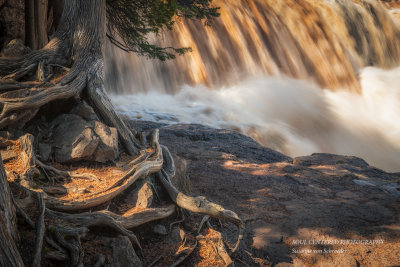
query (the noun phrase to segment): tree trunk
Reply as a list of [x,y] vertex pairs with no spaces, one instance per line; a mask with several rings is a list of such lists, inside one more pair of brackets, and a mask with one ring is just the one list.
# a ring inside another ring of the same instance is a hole
[[[52,87],[37,88],[20,90],[17,94],[9,94],[5,93],[0,96],[3,106],[0,115],[0,129],[9,126],[15,126],[18,122],[31,120],[32,116],[32,110],[37,110],[44,105],[50,102],[75,97],[82,97],[82,93],[87,91],[88,100],[100,119],[106,124],[117,129],[121,141],[128,153],[132,155],[137,155],[141,146],[135,137],[136,131],[129,128],[118,116],[104,90],[103,55],[104,51],[106,15],[106,0],[69,0],[64,3],[64,7],[59,26],[53,38],[42,50],[34,51],[29,55],[18,60],[0,60],[0,73],[10,73],[6,78],[19,79],[35,69],[39,62],[46,64],[53,64],[60,60],[67,58],[73,62],[71,69],[57,84]],[[23,68],[19,69],[20,64]]]
[[48,42],[47,29],[47,20],[48,0],[25,0],[25,16],[26,24],[25,34],[26,44],[30,47],[35,50],[43,48]]
[[26,45],[33,49],[37,48],[36,34],[35,27],[35,14],[34,9],[35,5],[34,0],[25,0],[25,39]]
[[13,203],[11,192],[4,169],[0,154],[0,266],[9,267],[20,266],[24,266],[22,259],[19,253],[15,244],[18,234],[16,227],[16,220],[15,209]]

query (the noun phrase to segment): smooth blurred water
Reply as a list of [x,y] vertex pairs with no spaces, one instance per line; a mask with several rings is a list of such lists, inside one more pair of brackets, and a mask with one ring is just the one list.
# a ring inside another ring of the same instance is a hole
[[317,152],[325,152],[362,157],[371,164],[389,171],[400,171],[400,84],[397,80],[400,76],[400,68],[389,70],[383,70],[375,68],[365,68],[361,73],[362,94],[357,94],[345,91],[322,90],[314,85],[291,79],[264,77],[246,80],[234,86],[212,90],[199,86],[195,87],[185,86],[175,95],[157,92],[151,92],[128,95],[113,95],[112,100],[119,111],[131,118],[169,123],[197,123],[213,127],[234,129],[252,137],[260,143],[290,156],[306,155]]
[[216,0],[216,5],[221,6],[221,17],[215,21],[213,27],[204,27],[201,22],[177,21],[175,31],[152,37],[157,44],[168,46],[192,46],[193,52],[168,62],[160,62],[125,53],[108,45],[106,55],[106,83],[114,104],[120,112],[132,118],[170,123],[197,123],[214,127],[234,129],[252,137],[260,143],[290,156],[297,156],[320,152],[360,156],[371,164],[389,171],[400,171],[400,67],[400,28],[398,20],[400,3],[392,2],[381,5],[379,1],[317,0],[254,0]]

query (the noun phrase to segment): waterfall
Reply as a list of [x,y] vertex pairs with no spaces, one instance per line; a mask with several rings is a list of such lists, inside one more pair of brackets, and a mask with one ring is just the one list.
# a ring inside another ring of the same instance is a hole
[[108,44],[106,51],[106,85],[119,111],[133,118],[166,122],[199,123],[213,127],[230,128],[251,136],[260,143],[291,156],[296,156],[319,152],[325,152],[359,156],[376,166],[393,171],[400,171],[400,85],[397,80],[400,75],[400,3],[393,1],[357,0],[215,0],[215,5],[220,7],[221,16],[208,28],[199,21],[178,20],[173,30],[151,37],[159,46],[191,47],[193,51],[172,61],[162,62],[126,53]]
[[199,21],[178,20],[172,32],[166,31],[158,36],[154,36],[154,42],[161,46],[191,47],[193,51],[172,61],[162,62],[147,59],[134,54],[128,54],[109,44],[107,48],[108,86],[112,92],[121,93],[144,92],[150,90],[173,93],[178,91],[183,84],[193,85],[203,84],[211,88],[233,85],[244,78],[266,75],[291,77],[317,83],[322,87],[332,89],[343,88],[354,91],[359,91],[357,75],[363,67],[372,65],[387,68],[396,67],[400,61],[400,29],[384,6],[376,1],[360,1],[338,0],[334,1],[322,0],[216,0],[215,5],[220,7],[221,16],[213,22],[212,27],[206,27]]

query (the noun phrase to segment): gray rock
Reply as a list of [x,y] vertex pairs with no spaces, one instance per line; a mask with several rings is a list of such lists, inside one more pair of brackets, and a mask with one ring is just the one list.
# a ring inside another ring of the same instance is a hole
[[180,243],[184,240],[185,236],[185,231],[179,228],[176,228],[172,230],[169,236],[168,241],[171,244],[175,244]]
[[143,266],[140,260],[136,254],[128,237],[124,236],[120,236],[118,237],[109,239],[110,245],[112,249],[112,259],[109,266],[116,267],[121,267],[132,266],[139,267]]
[[158,224],[154,226],[153,231],[155,233],[161,235],[167,235],[167,231],[165,226],[160,224]]
[[119,156],[118,139],[117,129],[111,128],[98,121],[92,121],[88,122],[81,117],[75,114],[62,114],[50,123],[52,129],[54,129],[53,138],[55,154],[55,160],[58,162],[71,162],[83,160],[102,162],[113,161]]
[[94,123],[94,130],[95,134],[99,137],[99,144],[93,156],[93,160],[99,162],[103,162],[112,161],[119,157],[118,139],[118,134],[116,129],[107,126],[100,122],[96,121]]
[[91,106],[90,106],[84,101],[82,101],[72,109],[72,110],[68,113],[77,115],[81,117],[87,121],[93,121],[93,120],[97,121],[99,120],[97,116],[93,110]]
[[91,125],[80,117],[76,115],[68,114],[63,114],[55,119],[51,124],[54,129],[54,136],[55,160],[58,162],[70,162],[82,160],[90,160],[99,143],[99,138],[90,127]]
[[52,149],[51,145],[44,143],[39,143],[38,147],[39,149],[39,153],[42,161],[48,161],[51,155]]

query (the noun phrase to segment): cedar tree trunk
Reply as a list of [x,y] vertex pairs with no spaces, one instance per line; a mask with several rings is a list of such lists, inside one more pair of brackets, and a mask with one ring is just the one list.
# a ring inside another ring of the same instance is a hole
[[[91,104],[98,117],[106,124],[117,129],[120,139],[128,153],[132,155],[137,155],[140,146],[135,137],[136,131],[129,129],[116,113],[109,99],[105,93],[103,77],[103,59],[105,35],[106,11],[106,0],[70,0],[65,2],[63,11],[58,28],[50,42],[40,50],[34,51],[27,55],[16,59],[0,59],[0,73],[3,77],[3,81],[0,85],[0,105],[2,109],[0,116],[0,129],[8,127],[15,127],[22,128],[25,123],[34,117],[40,107],[50,102],[74,97],[78,98],[84,96],[89,104]],[[47,85],[31,88],[25,88],[24,84],[15,84],[9,81],[20,80],[37,69],[43,72],[46,67],[51,67],[56,65],[71,66],[67,74],[54,85]],[[37,27],[42,29],[47,27]]]

